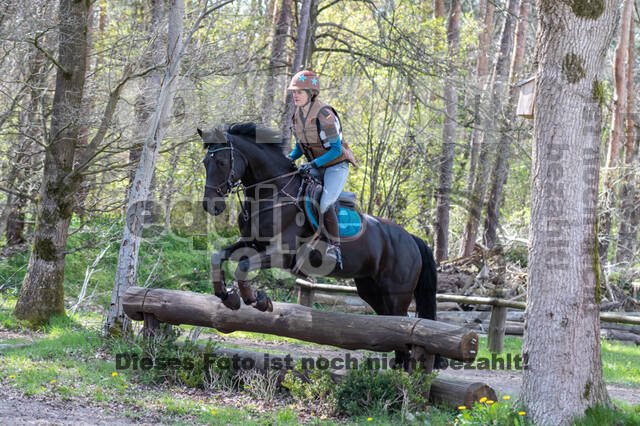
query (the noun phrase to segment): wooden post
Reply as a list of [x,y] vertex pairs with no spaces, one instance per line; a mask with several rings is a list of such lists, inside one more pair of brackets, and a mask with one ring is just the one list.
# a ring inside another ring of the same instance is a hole
[[314,290],[310,288],[305,286],[297,285],[298,289],[297,304],[308,307],[312,307],[313,303],[314,295]]
[[633,291],[633,298],[637,300],[638,298],[638,293],[640,289],[640,281],[636,281],[632,283]]
[[160,323],[156,316],[151,313],[143,312],[143,335],[144,339],[147,339],[155,337],[160,327]]
[[491,353],[502,353],[503,349],[504,339],[506,327],[506,320],[507,308],[502,306],[492,306],[488,335],[488,348]]

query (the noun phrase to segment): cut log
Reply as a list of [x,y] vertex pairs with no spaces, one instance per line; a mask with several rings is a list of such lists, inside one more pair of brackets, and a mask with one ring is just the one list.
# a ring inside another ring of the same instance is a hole
[[438,378],[432,382],[430,392],[431,400],[434,402],[444,404],[452,407],[465,406],[469,408],[473,407],[474,403],[484,397],[488,400],[496,401],[497,397],[496,392],[487,384],[480,382],[472,382],[449,379]]
[[272,334],[347,349],[364,349],[382,352],[405,350],[410,345],[422,346],[427,352],[462,361],[473,361],[477,355],[478,345],[477,334],[464,328],[426,319],[392,316],[346,314],[316,310],[295,304],[273,302],[273,312],[261,312],[249,306],[243,305],[236,311],[226,308],[216,296],[182,291],[131,287],[126,291],[123,303],[124,312],[134,320],[142,321],[144,313],[152,313],[159,321],[171,324],[187,324],[214,328],[224,333],[242,331]]

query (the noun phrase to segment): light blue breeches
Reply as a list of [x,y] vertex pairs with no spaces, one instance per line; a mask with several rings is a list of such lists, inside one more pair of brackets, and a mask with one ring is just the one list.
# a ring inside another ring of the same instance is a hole
[[321,197],[320,206],[321,213],[325,213],[330,206],[337,200],[345,185],[347,180],[349,169],[349,164],[346,160],[342,162],[328,167],[313,168],[309,171],[314,177],[318,177],[323,180],[324,189]]

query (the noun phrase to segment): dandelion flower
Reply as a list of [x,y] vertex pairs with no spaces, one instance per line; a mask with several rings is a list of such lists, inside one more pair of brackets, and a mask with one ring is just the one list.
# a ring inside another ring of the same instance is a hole
[[17,377],[14,375],[9,376],[10,379],[14,379]]
[[521,416],[527,415],[526,414],[526,413],[527,412],[521,411],[517,413]]
[[466,408],[466,406],[462,405],[457,407],[459,408],[457,409],[461,410],[465,410]]
[[505,400],[509,400],[511,397],[508,395],[504,395],[506,396],[503,396],[504,401]]
[[54,379],[50,381],[50,384],[53,384],[57,381]]
[[479,401],[480,403],[484,403],[487,399],[487,397],[482,397]]
[[487,400],[486,403],[488,404],[492,404],[495,402],[492,400]]
[[368,419],[367,417],[367,421],[372,421],[373,420],[370,416]]
[[128,389],[128,385],[124,385],[125,390],[127,387]]
[[114,377],[118,375],[118,373],[117,372],[113,372],[112,375],[112,377]]
[[212,416],[213,415],[216,415],[218,413],[215,411],[211,411]]

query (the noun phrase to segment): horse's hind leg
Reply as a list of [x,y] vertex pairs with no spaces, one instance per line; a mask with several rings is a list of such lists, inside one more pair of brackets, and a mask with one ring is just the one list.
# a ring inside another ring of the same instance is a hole
[[[354,279],[356,284],[359,296],[379,315],[388,315],[405,316],[407,313],[408,304],[401,302],[401,298],[397,298],[384,293],[381,289],[389,287],[385,287],[371,277]],[[394,366],[401,366],[406,369],[409,367],[409,350],[395,350]]]

